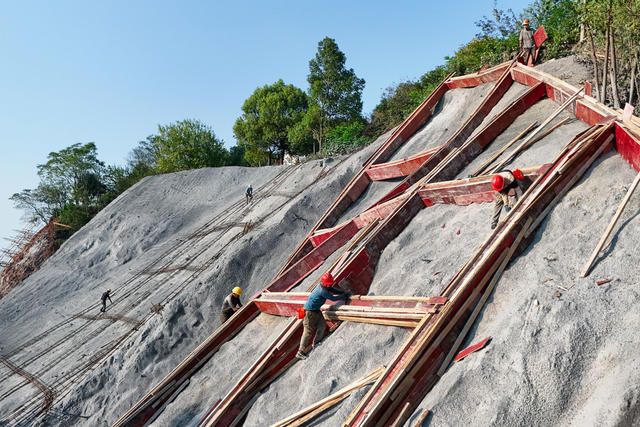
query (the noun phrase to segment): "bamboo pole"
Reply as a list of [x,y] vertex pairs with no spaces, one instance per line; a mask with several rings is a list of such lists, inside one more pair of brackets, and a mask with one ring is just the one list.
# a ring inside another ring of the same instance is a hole
[[625,197],[619,206],[614,216],[610,222],[604,234],[601,238],[598,244],[594,250],[580,277],[584,278],[587,276],[600,251],[611,233],[633,193],[640,182],[640,174],[639,172],[626,194]]
[[311,419],[312,417],[307,418],[311,413],[315,417],[325,410],[334,405],[348,396],[354,391],[378,379],[384,370],[384,366],[381,366],[366,376],[331,395],[313,404],[270,426],[271,427],[280,427],[298,425]]
[[537,121],[535,121],[529,125],[529,126],[510,141],[506,144],[486,161],[471,174],[472,177],[476,177],[483,171],[510,147],[516,142],[526,135],[533,127],[537,125]]
[[530,147],[529,143],[556,117],[566,108],[572,103],[574,102],[584,89],[585,88],[580,88],[575,94],[570,97],[559,107],[537,128],[509,155],[502,161],[491,170],[498,170],[502,169],[505,165],[513,160],[520,152],[525,147]]

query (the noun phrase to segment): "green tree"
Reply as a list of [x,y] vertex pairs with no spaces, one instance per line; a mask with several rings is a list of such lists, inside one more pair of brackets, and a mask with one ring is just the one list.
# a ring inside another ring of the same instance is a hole
[[289,133],[294,126],[301,121],[308,108],[308,97],[302,90],[292,85],[286,85],[281,79],[275,83],[258,88],[252,94],[244,103],[242,107],[243,115],[236,120],[234,127],[234,133],[241,146],[246,149],[245,158],[251,165],[266,164],[272,164],[273,160],[282,158],[285,152],[291,152]]
[[28,220],[46,222],[60,215],[71,206],[85,209],[98,203],[102,195],[107,189],[103,181],[104,165],[97,157],[97,148],[93,142],[85,144],[74,144],[57,152],[49,153],[47,162],[37,166],[40,182],[36,190],[26,189],[14,194],[10,198],[17,208],[25,210]]
[[157,172],[165,173],[197,168],[223,166],[228,154],[223,146],[223,142],[216,137],[212,128],[197,120],[188,119],[167,125],[158,125],[158,135],[152,137],[152,144],[157,153]]
[[572,46],[579,40],[580,28],[580,15],[577,2],[573,0],[535,0],[529,7],[524,10],[523,17],[528,17],[531,21],[531,26],[534,30],[541,25],[543,25],[548,36],[548,40],[544,44],[545,57],[549,59],[565,55],[569,52]]
[[361,95],[365,84],[364,79],[358,78],[353,69],[345,68],[346,56],[339,48],[334,39],[326,37],[318,43],[318,50],[314,58],[310,60],[309,65],[310,72],[307,79],[310,85],[309,92],[311,97],[318,106],[318,117],[314,133],[319,145],[320,151],[326,133],[329,129],[339,124],[353,122],[361,117],[362,105]]

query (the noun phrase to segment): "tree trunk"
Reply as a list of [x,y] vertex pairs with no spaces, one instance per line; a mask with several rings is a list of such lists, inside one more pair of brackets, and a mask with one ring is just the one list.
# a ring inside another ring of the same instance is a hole
[[618,95],[617,74],[617,68],[616,66],[617,60],[615,48],[614,30],[610,27],[609,32],[611,55],[610,78],[610,82],[612,90],[612,94],[614,106],[614,108],[620,108],[620,100]]
[[636,71],[638,64],[638,52],[637,49],[634,56],[634,60],[632,61],[631,70],[630,86],[629,90],[628,103],[633,105],[633,101],[634,91],[635,87]]
[[592,34],[589,27],[585,21],[585,27],[586,33],[590,43],[591,49],[592,59],[594,70],[594,76],[595,80],[596,92],[598,95],[598,99],[600,98],[601,90],[600,86],[599,71],[597,60],[595,45],[593,39]]
[[605,53],[603,70],[602,79],[602,92],[598,94],[600,98],[600,102],[605,103],[606,96],[607,78],[608,63],[609,51],[609,24],[607,24],[605,35],[605,41],[606,39],[605,48]]

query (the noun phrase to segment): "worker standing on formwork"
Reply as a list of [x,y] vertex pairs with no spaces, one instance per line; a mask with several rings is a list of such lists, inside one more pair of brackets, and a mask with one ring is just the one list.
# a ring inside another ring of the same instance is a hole
[[504,170],[493,176],[491,183],[493,190],[496,191],[494,209],[492,218],[491,229],[495,229],[499,220],[503,206],[507,213],[513,207],[526,189],[526,185],[524,181],[524,175],[518,168],[513,171]]
[[523,24],[523,28],[520,33],[519,38],[519,46],[522,51],[524,51],[524,64],[528,66],[529,56],[532,60],[532,65],[535,61],[535,53],[536,47],[534,39],[534,31],[529,28],[529,19],[524,19]]
[[246,196],[246,200],[247,206],[252,200],[252,194],[253,190],[251,184],[250,184],[248,188],[247,187],[245,195]]
[[102,294],[101,299],[102,306],[100,311],[103,312],[107,311],[106,310],[106,300],[109,299],[109,301],[112,305],[113,303],[110,297],[110,295],[111,289],[108,289]]
[[296,357],[301,360],[307,359],[308,355],[304,351],[306,346],[313,335],[315,334],[312,346],[312,350],[316,347],[322,339],[326,328],[326,323],[320,309],[327,299],[334,301],[344,299],[347,304],[351,294],[332,287],[335,282],[331,273],[326,272],[321,277],[321,282],[313,289],[304,305],[304,315],[303,324],[304,330]]
[[231,294],[228,295],[224,300],[222,306],[220,320],[221,318],[221,323],[225,323],[242,305],[239,298],[242,294],[242,289],[239,287],[234,287]]

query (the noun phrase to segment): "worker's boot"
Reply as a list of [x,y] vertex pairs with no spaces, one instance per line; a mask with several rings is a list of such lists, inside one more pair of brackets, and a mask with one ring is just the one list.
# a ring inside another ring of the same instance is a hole
[[300,350],[299,349],[295,356],[296,358],[300,360],[304,360],[308,358],[308,355],[302,351]]

